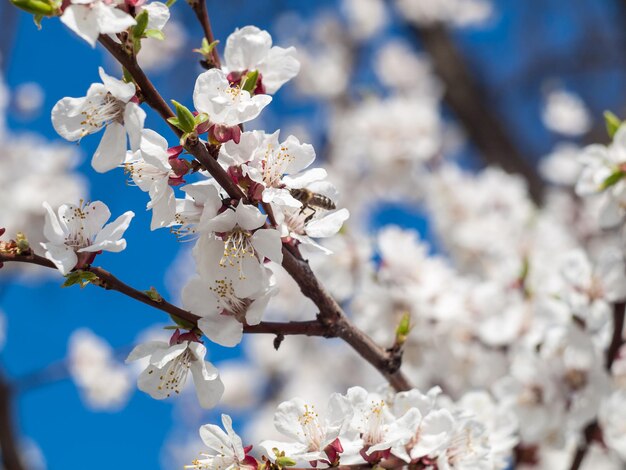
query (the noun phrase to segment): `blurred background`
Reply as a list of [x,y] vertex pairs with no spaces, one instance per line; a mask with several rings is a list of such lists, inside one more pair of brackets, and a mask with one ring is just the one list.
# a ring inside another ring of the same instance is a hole
[[[236,28],[251,24],[270,31],[276,45],[297,46],[303,66],[299,77],[281,89],[268,109],[249,127],[294,134],[315,146],[321,164],[331,160],[336,171],[349,171],[363,162],[348,158],[358,142],[342,142],[343,120],[366,102],[393,107],[402,139],[401,119],[422,119],[419,144],[455,159],[470,170],[492,163],[526,176],[534,200],[542,199],[541,166],[562,164],[563,156],[585,144],[606,140],[602,112],[608,109],[623,117],[626,106],[626,2],[619,0],[404,0],[391,1],[367,0],[322,1],[234,0],[227,2],[207,0],[215,34],[222,42]],[[13,390],[14,422],[31,468],[68,469],[87,465],[94,470],[112,468],[180,468],[182,443],[195,438],[195,425],[218,420],[219,410],[204,412],[172,402],[158,402],[135,390],[134,376],[119,364],[140,335],[159,335],[158,322],[166,323],[162,314],[118,294],[91,287],[60,289],[62,279],[55,273],[4,267],[0,272],[0,371]],[[106,202],[114,217],[129,209],[137,214],[126,235],[128,247],[121,255],[101,255],[100,264],[131,285],[144,290],[153,287],[174,301],[190,271],[188,247],[165,230],[150,233],[145,194],[127,185],[121,170],[97,175],[88,164],[100,138],[88,136],[78,146],[61,141],[52,128],[49,110],[63,96],[82,96],[92,82],[97,82],[100,64],[112,75],[120,72],[101,47],[94,50],[56,20],[44,20],[40,32],[28,16],[5,2],[0,5],[0,53],[2,70],[0,156],[0,226],[25,231],[34,243],[42,222],[41,200],[68,202],[83,197]],[[192,49],[200,46],[201,32],[185,2],[179,1],[172,9],[172,19],[165,30],[168,41],[144,46],[140,61],[164,96],[191,105],[191,90],[201,68]],[[370,189],[375,196],[367,214],[357,218],[366,231],[390,223],[419,230],[436,248],[437,244],[421,205],[393,195],[396,182],[391,178]],[[112,363],[110,383],[118,387],[112,397],[92,396],[80,384],[80,365],[73,364],[71,352],[80,350],[82,344],[90,360]],[[232,349],[209,345],[210,359],[218,365],[240,360],[245,345]],[[147,126],[171,137],[159,118],[149,114]],[[423,101],[395,103],[394,98],[408,89]],[[246,410],[235,416],[238,427],[246,424]],[[266,337],[264,346],[270,349],[272,337]],[[572,169],[564,162],[563,177]]]

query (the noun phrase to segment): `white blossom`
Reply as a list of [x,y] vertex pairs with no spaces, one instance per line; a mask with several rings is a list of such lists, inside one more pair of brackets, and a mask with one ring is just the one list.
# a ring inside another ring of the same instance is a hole
[[81,38],[94,47],[100,34],[112,34],[121,32],[136,24],[135,20],[131,15],[119,8],[119,2],[116,0],[111,2],[103,0],[71,0],[61,16],[61,21]]
[[79,205],[63,204],[56,214],[48,203],[44,201],[44,207],[47,211],[44,232],[47,241],[41,244],[45,251],[45,256],[54,263],[61,273],[65,275],[75,268],[80,268],[91,262],[100,251],[120,252],[126,248],[126,241],[122,237],[135,213],[127,211],[111,223],[104,225],[111,215],[107,206],[99,201]]
[[300,68],[300,64],[296,57],[296,51],[294,47],[284,48],[272,45],[272,39],[269,33],[254,26],[246,26],[236,30],[227,39],[224,54],[224,68],[225,72],[232,75],[255,71],[259,72],[257,84],[261,84],[262,93],[274,94],[281,86],[298,74]]
[[132,101],[136,90],[134,84],[121,81],[107,75],[101,67],[99,71],[103,84],[97,83],[91,85],[85,97],[79,98],[62,98],[54,107],[52,111],[52,122],[57,133],[67,140],[76,141],[105,127],[106,129],[101,141],[93,156],[92,163],[93,168],[99,172],[106,172],[118,166],[124,161],[127,149],[126,135],[128,135],[131,150],[135,151],[139,148],[145,113],[137,104]]
[[217,404],[223,392],[223,386],[216,368],[210,363],[204,360],[206,353],[206,347],[196,340],[184,335],[194,335],[190,333],[181,335],[177,332],[169,344],[161,341],[151,341],[137,345],[129,355],[125,362],[131,362],[145,357],[149,357],[149,365],[140,375],[138,381],[138,388],[156,399],[164,399],[170,397],[172,393],[180,393],[184,386],[189,372],[192,374],[198,400],[202,408],[212,408]]
[[252,96],[238,85],[231,86],[224,72],[218,69],[211,69],[199,75],[196,81],[193,94],[193,99],[195,107],[199,112],[207,114],[212,123],[229,127],[236,126],[254,119],[261,113],[262,109],[270,103],[272,99],[269,95],[259,94]]

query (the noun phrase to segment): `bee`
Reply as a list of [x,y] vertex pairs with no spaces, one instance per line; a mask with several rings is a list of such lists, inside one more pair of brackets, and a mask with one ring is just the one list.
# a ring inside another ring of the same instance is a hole
[[302,203],[302,208],[300,212],[301,215],[308,207],[313,212],[305,218],[305,223],[309,221],[314,215],[316,213],[316,209],[332,210],[336,209],[335,203],[328,197],[304,188],[295,188],[290,190],[290,195]]

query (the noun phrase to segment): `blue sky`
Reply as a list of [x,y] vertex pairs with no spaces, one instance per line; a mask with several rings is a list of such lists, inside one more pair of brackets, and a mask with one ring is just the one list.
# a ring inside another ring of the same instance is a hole
[[[488,89],[506,124],[535,158],[551,149],[557,139],[538,123],[542,82],[552,78],[581,94],[597,117],[606,108],[619,112],[624,102],[624,59],[611,59],[622,54],[624,20],[617,2],[606,0],[556,0],[534,1],[535,10],[525,2],[497,0],[498,15],[486,30],[459,31],[455,36],[471,67]],[[114,468],[159,468],[160,449],[172,424],[172,406],[136,392],[127,407],[119,413],[94,413],[84,407],[73,384],[66,379],[28,392],[19,398],[19,426],[22,433],[36,441],[45,455],[50,469],[88,468],[95,470]],[[9,336],[0,358],[10,377],[20,377],[64,357],[69,334],[78,327],[88,327],[117,347],[128,346],[140,330],[166,318],[163,314],[125,297],[93,287],[62,289],[59,275],[42,283],[20,284],[3,279],[1,306],[8,316]],[[65,96],[81,96],[91,83],[98,80],[97,66],[104,64],[111,74],[114,70],[100,49],[93,50],[57,21],[45,21],[43,29],[38,31],[27,14],[20,15],[5,77],[10,87],[34,80],[46,90],[42,114],[33,119],[9,118],[9,127],[16,132],[34,131],[50,139],[57,139],[49,119],[49,111],[57,100]],[[90,181],[90,198],[108,203],[114,217],[131,208],[137,214],[126,236],[129,247],[120,254],[103,254],[97,262],[136,288],[146,289],[153,285],[161,292],[168,292],[164,275],[182,245],[166,231],[149,232],[149,213],[145,212],[146,194],[126,185],[121,170],[97,175],[89,166],[89,158],[99,141],[99,136],[89,136],[79,146],[85,157],[81,169]],[[216,37],[224,39],[235,27],[252,23],[270,29],[277,12],[296,7],[305,18],[315,9],[336,8],[336,2],[242,1],[210,2]],[[292,90],[285,90],[272,105],[268,124],[281,126],[294,117],[308,124],[314,136],[321,134],[325,113],[323,106],[297,97]],[[165,97],[190,103],[190,94],[198,69],[192,61],[192,54],[186,52],[178,67],[154,78]],[[418,212],[395,207],[383,207],[374,218],[374,224],[397,223],[425,230],[426,224]],[[590,55],[601,63],[577,72],[571,52],[581,44],[599,48]],[[233,357],[238,351],[210,346],[212,360]],[[189,37],[200,38],[199,31],[189,14],[177,15],[188,26]],[[169,135],[160,121],[149,114],[148,126]],[[392,24],[386,35],[406,35],[404,28]],[[361,69],[369,70],[372,46],[368,46]],[[371,88],[372,73],[363,73],[358,78]],[[188,9],[182,0],[174,7],[180,14]],[[600,43],[588,45],[590,36]]]

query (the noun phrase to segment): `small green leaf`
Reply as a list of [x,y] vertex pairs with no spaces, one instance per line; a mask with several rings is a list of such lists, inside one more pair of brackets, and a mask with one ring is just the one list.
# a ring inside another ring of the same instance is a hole
[[98,276],[90,271],[77,270],[72,272],[65,276],[66,280],[61,287],[69,287],[78,284],[82,288],[91,283],[98,280]]
[[43,0],[11,0],[12,3],[17,7],[29,13],[39,16],[53,16],[57,14],[57,7],[49,1]]
[[402,316],[398,325],[396,329],[396,343],[400,345],[404,344],[409,333],[411,328],[410,319],[410,314],[406,311]]
[[134,38],[138,39],[142,38],[147,27],[149,19],[148,12],[147,10],[143,10],[140,14],[135,17],[136,25],[132,29],[132,31]]
[[200,49],[193,49],[193,52],[196,52],[201,54],[206,57],[208,57],[212,52],[219,42],[219,40],[216,40],[209,44],[206,38],[202,38],[202,45]]
[[166,2],[166,6],[169,7],[173,6],[176,2],[178,0],[169,0]]
[[162,40],[166,39],[164,34],[161,30],[155,29],[150,29],[145,31],[144,36],[150,38],[159,39],[157,40]]
[[34,15],[33,19],[36,26],[38,30],[41,30],[42,28],[41,22],[44,17],[44,15]]
[[17,232],[16,237],[16,242],[18,253],[22,253],[27,252],[30,248],[29,242],[26,236],[21,232]]
[[610,175],[604,180],[600,186],[600,190],[604,190],[618,183],[626,174],[624,171],[620,170],[616,170],[615,172]]
[[157,302],[159,303],[163,301],[163,300],[162,296],[158,293],[155,287],[151,287],[149,290],[145,290],[144,292],[152,301]]
[[260,73],[256,70],[249,72],[246,74],[245,81],[243,81],[242,89],[252,94],[257,85],[258,78]]
[[123,81],[127,83],[131,83],[133,82],[133,78],[129,71],[124,67],[123,68]]
[[171,319],[179,326],[177,327],[187,330],[192,331],[197,326],[190,322],[176,316],[172,314],[170,314]]
[[178,119],[179,118],[173,117],[167,119],[167,122],[180,129],[180,123]]
[[607,132],[609,137],[613,138],[618,129],[622,123],[620,119],[613,113],[609,111],[605,111],[604,114]]
[[199,113],[199,114],[195,116],[195,122],[196,126],[205,122],[209,120],[209,118],[208,114],[204,113]]
[[195,129],[195,118],[191,111],[183,105],[174,100],[171,100],[175,107],[178,120],[178,128],[186,133],[192,133]]
[[290,467],[295,466],[297,462],[293,459],[289,457],[284,456],[282,457],[278,457],[276,460],[276,464],[280,466],[281,467]]

